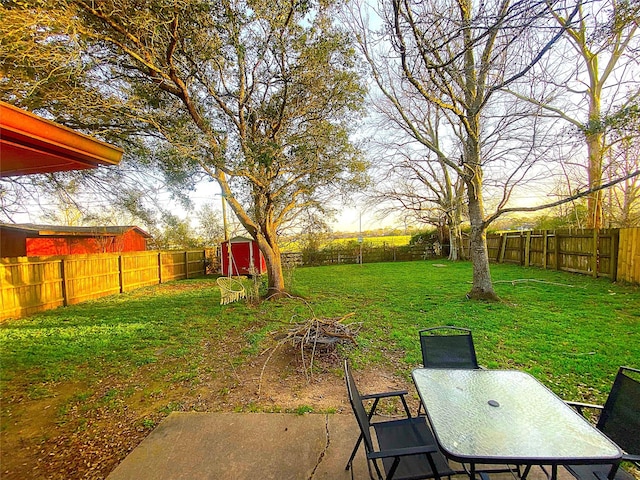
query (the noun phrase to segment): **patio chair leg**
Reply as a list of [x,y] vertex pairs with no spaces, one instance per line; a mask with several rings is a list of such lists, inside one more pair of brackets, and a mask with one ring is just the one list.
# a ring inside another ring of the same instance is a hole
[[388,472],[387,477],[388,478],[393,478],[393,477],[398,466],[399,465],[400,457],[395,457],[392,465]]
[[[344,470],[349,470],[352,466],[353,459],[354,459],[358,449],[363,439],[363,435],[361,433],[354,447],[347,464]],[[373,403],[371,409],[368,414],[368,418],[370,421],[374,414],[378,403],[380,398],[376,398]],[[404,405],[405,410],[407,413],[408,417],[410,417],[409,409],[404,398],[402,398]]]
[[608,480],[612,480],[615,478],[617,471],[620,467],[619,463],[613,465],[607,477]]
[[404,409],[407,416],[407,418],[411,418],[411,414],[408,406],[404,396],[402,396],[400,397],[403,404]]
[[354,459],[361,442],[362,442],[363,438],[362,434],[361,433],[354,447],[349,459],[345,468],[345,470],[350,470],[348,469],[352,468],[352,463]]

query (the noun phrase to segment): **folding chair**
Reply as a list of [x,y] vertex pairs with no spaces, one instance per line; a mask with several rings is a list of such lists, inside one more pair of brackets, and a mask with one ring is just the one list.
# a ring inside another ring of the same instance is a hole
[[[439,451],[432,433],[428,426],[424,417],[411,417],[403,397],[406,392],[388,392],[390,393],[361,396],[356,386],[347,359],[344,363],[347,393],[360,430],[360,437],[345,469],[352,469],[352,462],[360,442],[364,441],[370,478],[375,479],[374,471],[378,479],[414,480],[434,478],[438,480],[443,476],[451,476],[457,473],[449,467],[447,460]],[[374,423],[370,422],[374,409],[367,413],[361,400],[369,398],[375,399],[374,407],[378,400],[387,396],[399,396],[405,405],[407,418]],[[375,449],[371,432],[372,427],[379,449]]]
[[[420,330],[419,333],[424,368],[447,368],[476,369],[480,368],[477,361],[471,330],[465,328],[450,326],[439,326]],[[420,415],[422,408],[422,404],[419,404],[418,415]]]
[[[593,409],[600,412],[596,427],[611,439],[624,451],[623,460],[631,463],[640,469],[640,370],[628,367],[620,367],[604,406],[575,402],[565,402],[583,415],[585,409]],[[572,465],[564,467],[577,478],[581,480],[589,480],[613,478],[617,480],[634,480],[634,476],[629,472],[615,465]]]
[[419,331],[423,363],[424,368],[447,368],[476,369],[480,368],[478,364],[474,345],[471,330],[464,328],[449,326],[441,326],[437,327],[427,328]]

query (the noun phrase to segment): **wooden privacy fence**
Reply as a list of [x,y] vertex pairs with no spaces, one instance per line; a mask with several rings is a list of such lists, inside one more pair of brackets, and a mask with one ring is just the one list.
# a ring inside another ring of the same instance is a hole
[[[0,321],[44,310],[77,303],[146,286],[205,274],[206,262],[216,264],[214,250],[209,250],[160,252],[154,251],[54,257],[25,257],[0,259]],[[608,277],[613,280],[640,284],[640,228],[603,230],[549,230],[488,234],[487,240],[490,259],[494,261]],[[362,252],[362,263],[393,261],[421,260],[439,257],[432,244],[396,247],[365,247]],[[283,262],[292,265],[311,265],[356,263],[360,261],[359,248],[321,252],[284,254]]]
[[512,263],[524,266],[533,266],[591,275],[595,277],[607,277],[614,281],[625,281],[631,283],[640,283],[640,228],[598,230],[589,229],[577,230],[544,230],[487,234],[487,245],[490,260],[502,263]]
[[205,274],[205,250],[196,251],[146,251],[115,254],[75,255],[55,257],[28,257],[4,258],[0,260],[0,293],[1,305],[0,320],[15,318],[56,307],[74,304],[108,295],[119,293],[150,285],[198,276]]

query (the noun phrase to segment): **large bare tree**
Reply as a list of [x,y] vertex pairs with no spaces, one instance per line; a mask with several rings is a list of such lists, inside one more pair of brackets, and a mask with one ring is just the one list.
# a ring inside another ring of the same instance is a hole
[[456,260],[463,257],[461,228],[463,203],[458,195],[460,185],[458,173],[448,165],[457,162],[450,157],[459,155],[459,147],[441,139],[451,127],[446,115],[438,106],[428,102],[414,90],[393,58],[389,44],[382,42],[379,33],[371,29],[369,13],[364,7],[353,2],[346,19],[358,41],[360,50],[368,65],[379,94],[372,93],[369,103],[378,117],[373,127],[372,142],[378,147],[373,156],[377,158],[377,182],[372,195],[373,199],[388,205],[388,209],[399,208],[408,216],[422,223],[448,227],[449,235],[449,259]]
[[[394,71],[380,82],[382,90],[393,91],[388,82],[395,77],[413,103],[428,104],[439,110],[448,123],[456,157],[449,153],[438,155],[438,149],[426,142],[422,144],[436,154],[437,160],[459,176],[465,184],[467,206],[471,229],[470,255],[473,265],[473,285],[467,296],[477,299],[497,299],[491,279],[486,243],[486,228],[507,205],[515,185],[531,177],[533,160],[536,156],[532,146],[526,155],[512,155],[504,145],[500,156],[495,143],[497,136],[491,134],[490,130],[498,131],[510,112],[500,113],[499,96],[503,88],[521,77],[539,61],[561,34],[561,28],[549,28],[548,5],[543,1],[525,1],[497,0],[486,2],[467,0],[436,1],[394,0],[390,2],[380,2],[377,10],[382,24],[375,42],[362,35],[358,39],[368,52],[380,52],[380,42],[389,41],[392,48],[384,57],[385,66],[370,60],[382,72]],[[485,209],[485,192],[489,188],[498,196],[491,199],[497,213],[487,216]],[[531,32],[538,26],[547,27],[536,32],[536,41],[532,42]],[[509,121],[517,123],[527,117],[512,115]],[[415,125],[415,119],[405,115],[408,124]],[[402,107],[397,110],[401,115],[411,110]],[[491,182],[484,182],[486,173]],[[393,101],[394,95],[386,95]]]
[[[372,174],[376,179],[376,184],[369,196],[380,205],[384,205],[383,212],[390,214],[402,211],[405,218],[418,223],[436,226],[442,233],[446,229],[449,242],[449,259],[455,261],[466,257],[463,246],[461,229],[464,213],[463,184],[456,171],[450,168],[444,160],[447,148],[439,142],[444,130],[440,125],[442,121],[437,110],[433,113],[430,105],[413,104],[405,106],[399,97],[390,102],[382,98],[375,101],[375,108],[381,116],[375,127],[376,132],[385,131],[384,136],[375,135],[371,142],[377,147],[373,153],[376,163]],[[426,114],[421,107],[427,107]]]
[[607,178],[608,158],[615,138],[608,138],[609,127],[607,118],[631,105],[639,92],[638,79],[640,40],[638,33],[640,13],[640,3],[623,0],[562,0],[549,3],[554,19],[564,29],[563,41],[554,52],[553,58],[544,64],[541,76],[527,77],[527,81],[546,84],[545,94],[532,97],[513,90],[516,95],[543,107],[549,113],[563,119],[579,134],[586,150],[587,188],[594,190],[587,198],[588,210],[586,227],[591,228],[603,228],[603,204],[604,192],[600,187]]

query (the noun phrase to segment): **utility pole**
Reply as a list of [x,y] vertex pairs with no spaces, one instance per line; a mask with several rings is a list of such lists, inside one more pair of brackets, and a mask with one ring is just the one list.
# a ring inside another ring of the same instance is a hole
[[360,249],[359,262],[362,267],[363,263],[363,246],[362,225],[362,211],[360,211],[359,222],[359,234],[358,241],[360,245]]
[[230,277],[232,276],[232,261],[231,244],[228,231],[227,215],[226,206],[226,198],[224,193],[221,194],[222,203],[223,221],[224,235],[224,239],[227,245],[228,263],[227,276]]

